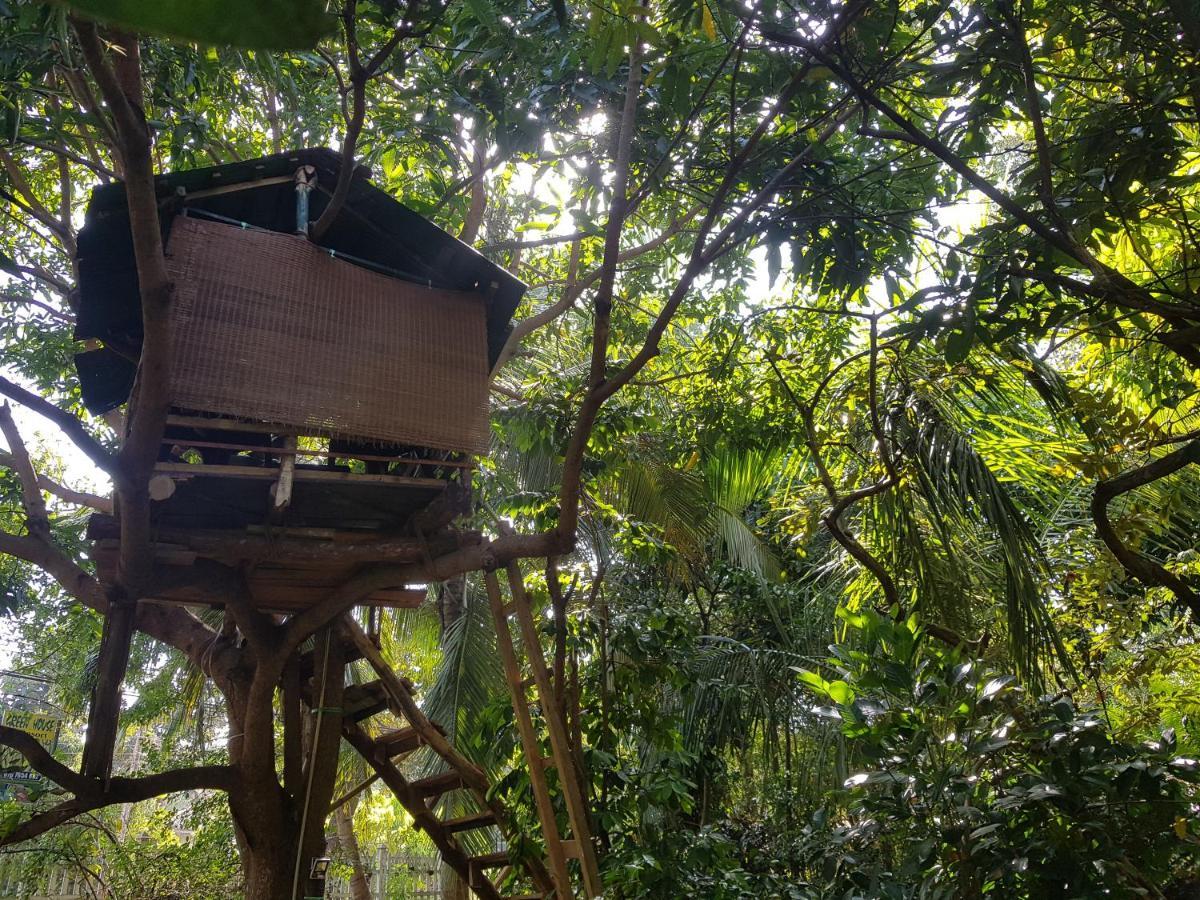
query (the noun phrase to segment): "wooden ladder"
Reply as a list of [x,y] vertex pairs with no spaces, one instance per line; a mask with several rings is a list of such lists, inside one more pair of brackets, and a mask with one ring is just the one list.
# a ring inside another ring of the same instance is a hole
[[[568,857],[579,860],[584,896],[590,898],[600,896],[602,888],[587,804],[572,752],[569,735],[542,650],[532,610],[517,563],[509,563],[507,572],[511,602],[504,603],[496,572],[485,573],[485,584],[497,633],[498,644],[523,749],[529,771],[533,794],[547,849],[551,872],[564,897],[574,896],[567,865]],[[565,839],[560,832],[550,793],[547,772],[552,768],[556,770],[572,836]],[[534,724],[527,691],[533,687],[549,736],[552,756],[544,757]],[[510,617],[515,616],[531,677],[523,679],[520,662],[510,627]]]
[[[445,861],[481,900],[567,900],[571,895],[568,888],[562,892],[556,891],[556,883],[539,858],[502,851],[472,857],[457,837],[464,832],[497,826],[512,849],[520,845],[510,816],[499,799],[488,796],[489,783],[484,771],[460,754],[445,737],[442,729],[426,717],[413,697],[411,683],[397,675],[362,628],[348,616],[343,618],[339,628],[354,651],[368,662],[379,678],[360,691],[366,699],[356,713],[348,709],[343,721],[343,735],[412,817],[415,826],[426,832]],[[449,766],[444,772],[417,781],[408,780],[397,764],[397,760],[425,745]],[[479,804],[481,811],[451,819],[440,819],[432,808],[441,796],[459,790],[469,791]],[[372,738],[360,722],[385,709],[408,725]],[[524,869],[537,893],[503,896],[498,887],[516,866]],[[370,698],[381,693],[384,702],[376,706]],[[501,870],[495,880],[488,874],[494,870]]]

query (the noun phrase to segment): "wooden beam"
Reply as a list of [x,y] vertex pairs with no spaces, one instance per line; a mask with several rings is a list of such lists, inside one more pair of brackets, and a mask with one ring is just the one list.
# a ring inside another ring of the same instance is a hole
[[291,504],[293,480],[296,469],[296,437],[287,435],[283,449],[284,453],[272,491],[272,514],[277,517]]
[[[481,535],[476,531],[426,533],[428,538],[393,534],[375,536],[322,529],[297,534],[298,529],[278,529],[278,533],[208,529],[160,528],[154,533],[157,547],[184,548],[202,556],[224,562],[250,560],[297,567],[342,563],[348,564],[378,562],[415,562],[429,556],[434,558],[481,541]],[[120,527],[113,517],[96,514],[89,518],[87,537],[95,542],[112,541],[111,550],[116,551]]]
[[551,874],[559,897],[573,897],[566,860],[544,769],[541,763],[540,747],[521,685],[522,679],[496,575],[493,571],[485,572],[485,584],[497,633],[498,645],[530,777],[532,790],[547,849]]
[[[402,457],[395,455],[377,455],[341,452],[334,452],[322,449],[252,445],[243,443],[221,442],[175,437],[163,437],[162,444],[170,446],[211,449],[223,449],[244,452],[254,452],[283,457],[303,457],[348,459],[417,465],[467,469],[475,467],[474,461],[463,461]],[[286,439],[295,442],[295,436],[289,435]]]
[[559,704],[555,702],[555,691],[542,651],[537,628],[518,564],[514,561],[508,564],[507,571],[511,595],[528,660],[541,701],[542,714],[548,729],[553,756],[564,796],[574,838],[578,842],[585,892],[588,897],[597,897],[603,893],[588,810],[581,783],[577,775],[569,737]]
[[[315,469],[296,469],[294,477],[295,482],[369,484],[385,485],[399,487],[418,487],[444,490],[448,483],[444,479],[391,475],[366,474]],[[278,476],[279,468],[267,467],[160,462],[155,465],[155,473],[170,475],[177,478],[204,477],[218,477],[251,479],[272,481]]]
[[111,601],[103,625],[97,677],[92,693],[81,769],[84,777],[106,779],[110,778],[121,709],[122,686],[127,668],[138,602],[123,599]]

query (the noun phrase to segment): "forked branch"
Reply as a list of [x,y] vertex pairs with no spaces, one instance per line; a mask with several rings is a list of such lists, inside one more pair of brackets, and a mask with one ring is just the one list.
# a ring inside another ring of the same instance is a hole
[[76,796],[34,816],[0,838],[0,847],[32,839],[86,812],[117,804],[133,803],[168,794],[196,790],[219,790],[231,792],[237,789],[238,778],[234,768],[227,766],[205,766],[174,770],[135,778],[115,777],[107,780],[83,776],[58,761],[28,732],[0,724],[0,746],[11,748],[21,754],[32,769]]
[[1127,546],[1117,533],[1110,519],[1108,509],[1111,502],[1118,497],[1170,475],[1190,464],[1200,465],[1200,439],[1195,439],[1181,447],[1147,464],[1099,482],[1093,495],[1091,510],[1098,533],[1105,544],[1127,572],[1149,586],[1164,586],[1190,609],[1194,618],[1200,621],[1200,596],[1182,577],[1171,572],[1151,557]]

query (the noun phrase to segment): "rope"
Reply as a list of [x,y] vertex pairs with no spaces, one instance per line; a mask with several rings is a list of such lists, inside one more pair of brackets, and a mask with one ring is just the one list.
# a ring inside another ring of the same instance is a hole
[[307,823],[315,765],[324,713],[329,710],[324,706],[326,686],[328,681],[328,663],[330,646],[334,637],[331,629],[326,634],[322,666],[322,675],[319,705],[315,710],[316,720],[311,747],[304,801],[295,856],[296,857],[292,888],[290,896],[295,900],[299,886],[301,863],[304,835]]

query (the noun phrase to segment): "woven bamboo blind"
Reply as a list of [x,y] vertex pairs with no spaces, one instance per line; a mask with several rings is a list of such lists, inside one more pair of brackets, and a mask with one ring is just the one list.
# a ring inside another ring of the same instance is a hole
[[433,289],[381,275],[333,257],[301,237],[179,217],[173,224],[168,247],[168,269],[174,281],[172,403],[179,407],[341,436],[483,454],[488,448],[488,404],[485,304],[478,294]]

